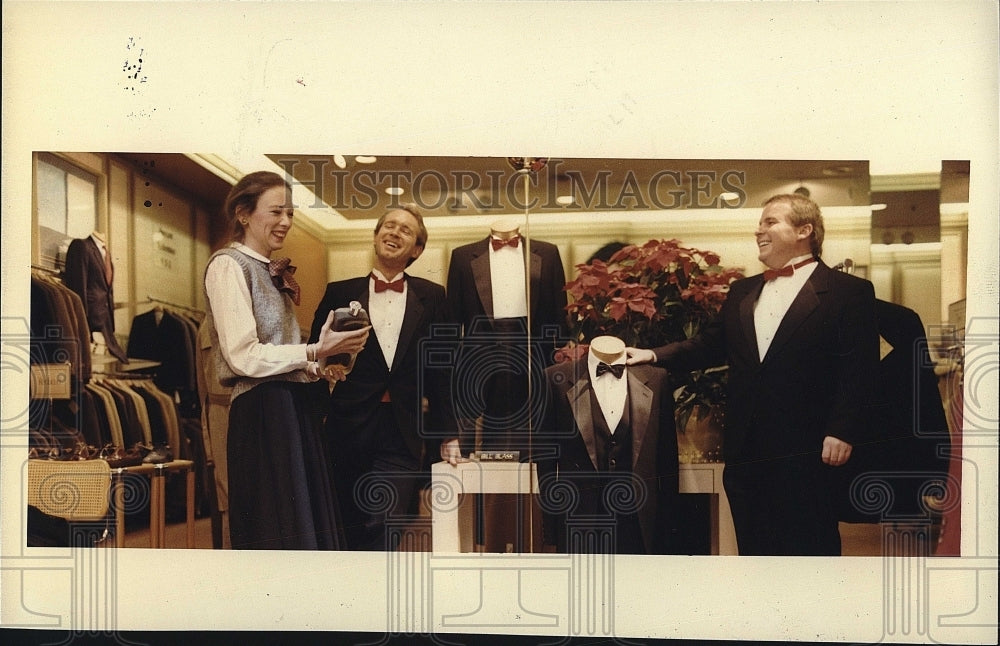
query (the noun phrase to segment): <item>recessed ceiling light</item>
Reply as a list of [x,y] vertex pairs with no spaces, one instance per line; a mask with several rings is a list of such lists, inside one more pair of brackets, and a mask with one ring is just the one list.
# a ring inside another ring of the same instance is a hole
[[873,204],[870,206],[870,210],[875,211],[879,211],[884,210],[887,208],[887,204],[883,203],[876,203],[878,204]]
[[377,158],[374,156],[360,155],[355,157],[356,162],[363,164],[371,164],[376,162]]
[[737,200],[741,197],[737,192],[722,192],[719,197],[724,201],[729,202]]
[[400,187],[393,186],[385,188],[385,193],[392,196],[398,196],[402,195],[405,191]]
[[336,166],[341,169],[345,169],[347,166],[347,162],[344,156],[338,154],[334,155],[333,159]]
[[556,197],[556,203],[562,206],[566,206],[570,205],[574,203],[574,197],[570,195],[565,195]]

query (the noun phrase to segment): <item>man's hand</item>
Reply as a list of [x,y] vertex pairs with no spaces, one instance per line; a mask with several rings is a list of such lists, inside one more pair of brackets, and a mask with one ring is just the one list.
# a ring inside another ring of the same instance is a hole
[[458,438],[454,438],[442,442],[440,449],[440,455],[442,460],[449,462],[452,466],[456,466],[461,459],[461,452]]
[[626,365],[636,365],[656,362],[656,356],[652,349],[642,349],[631,347],[626,347]]
[[832,436],[826,436],[823,441],[822,458],[823,462],[832,466],[840,466],[846,463],[850,457],[852,450],[852,445],[837,438]]
[[338,364],[330,364],[322,367],[322,376],[332,385],[336,385],[337,382],[345,380],[347,374],[345,366]]

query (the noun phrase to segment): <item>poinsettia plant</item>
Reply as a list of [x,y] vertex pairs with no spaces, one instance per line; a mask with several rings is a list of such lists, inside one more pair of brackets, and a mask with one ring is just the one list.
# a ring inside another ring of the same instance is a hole
[[[628,346],[651,348],[690,338],[716,317],[728,293],[730,284],[744,275],[741,269],[722,267],[719,255],[714,252],[685,247],[677,239],[649,241],[641,245],[629,245],[619,250],[606,261],[598,260],[576,266],[579,275],[565,286],[571,300],[567,306],[572,336],[577,343],[585,344],[597,336],[610,335],[622,339]],[[675,394],[678,410],[678,425],[683,431],[692,410],[706,411],[724,401],[726,370],[698,371],[683,378]]]

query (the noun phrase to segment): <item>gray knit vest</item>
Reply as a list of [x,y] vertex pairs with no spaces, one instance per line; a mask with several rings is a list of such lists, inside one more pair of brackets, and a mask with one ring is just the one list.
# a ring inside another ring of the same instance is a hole
[[[258,339],[261,343],[277,345],[298,344],[302,342],[299,325],[292,309],[290,297],[277,289],[272,281],[267,265],[231,247],[227,247],[216,252],[209,260],[205,268],[219,255],[226,255],[236,260],[242,269],[250,292]],[[237,375],[232,369],[221,352],[217,330],[212,319],[214,315],[227,315],[223,312],[214,313],[207,291],[205,296],[209,306],[206,321],[211,330],[212,354],[220,384],[232,388],[231,401],[259,384],[271,381],[309,382],[304,370],[299,369],[276,375],[260,378],[256,378]]]

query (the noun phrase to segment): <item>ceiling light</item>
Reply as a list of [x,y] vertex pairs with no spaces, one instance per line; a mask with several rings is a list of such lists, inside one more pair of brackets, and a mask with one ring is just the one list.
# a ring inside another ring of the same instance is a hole
[[360,155],[355,157],[355,162],[363,164],[371,164],[376,162],[377,158],[374,156]]
[[334,155],[333,159],[336,166],[341,169],[346,169],[347,165],[347,162],[344,156],[338,154]]
[[834,166],[826,167],[822,169],[822,175],[833,177],[851,175],[854,171],[854,167],[850,165],[838,165]]
[[737,201],[740,197],[739,193],[734,192],[722,192],[719,197],[724,201],[729,202]]
[[393,186],[385,188],[385,193],[391,196],[398,196],[403,195],[405,191],[401,187]]
[[872,211],[879,211],[884,210],[887,208],[887,204],[883,203],[881,203],[871,204],[870,209]]
[[570,195],[565,195],[556,197],[556,203],[562,206],[566,206],[570,205],[574,203],[574,197]]

